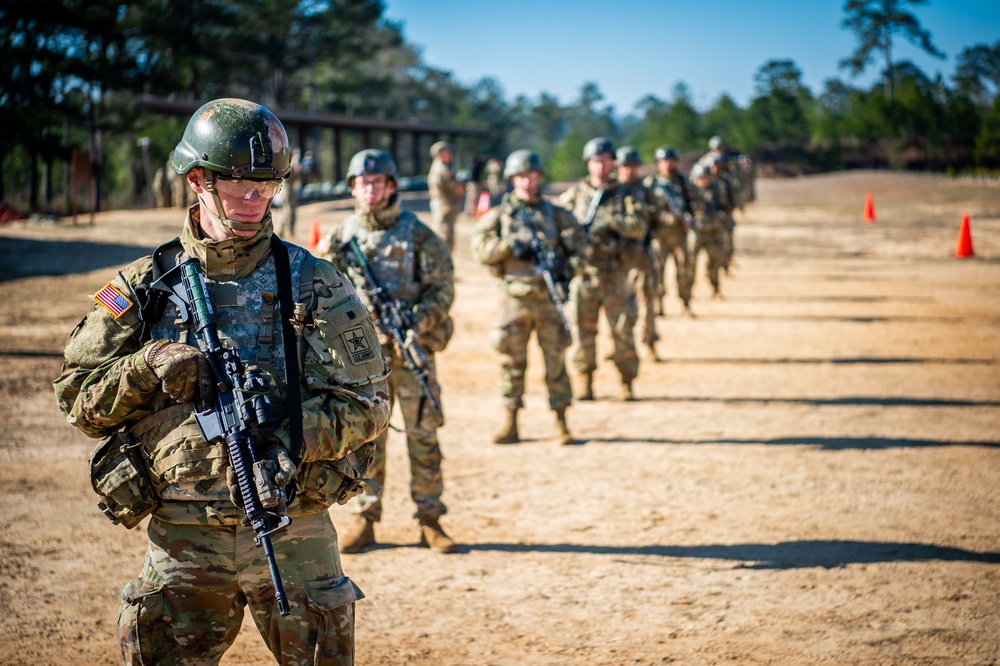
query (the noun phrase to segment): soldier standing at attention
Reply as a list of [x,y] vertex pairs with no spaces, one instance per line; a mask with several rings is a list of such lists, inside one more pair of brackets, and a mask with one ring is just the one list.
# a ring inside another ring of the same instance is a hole
[[639,171],[642,165],[642,160],[638,150],[630,146],[622,146],[616,152],[617,173],[622,194],[629,196],[635,201],[637,213],[641,215],[646,223],[646,232],[635,255],[636,266],[631,269],[629,279],[638,302],[638,315],[642,331],[642,341],[649,351],[651,359],[659,361],[655,344],[659,337],[655,328],[655,316],[661,297],[661,282],[658,270],[659,262],[655,256],[652,241],[655,221],[649,202],[649,195],[640,179]]
[[[662,280],[666,280],[666,266],[669,259],[673,258],[678,294],[686,311],[691,314],[690,304],[693,276],[688,224],[693,222],[694,211],[692,207],[695,189],[679,169],[679,155],[673,147],[661,147],[656,149],[657,172],[647,177],[643,182],[649,193],[657,220],[653,237],[653,243],[659,263],[658,272]],[[671,199],[681,209],[675,212],[670,204]]]
[[[354,664],[354,602],[364,596],[343,572],[336,547],[337,535],[326,509],[356,493],[370,463],[373,441],[389,422],[388,370],[366,310],[349,282],[334,266],[273,235],[269,203],[288,174],[290,153],[285,129],[268,109],[244,100],[220,98],[196,110],[173,156],[172,166],[198,198],[187,213],[181,236],[126,267],[93,297],[96,303],[69,338],[61,376],[53,383],[58,403],[67,420],[89,436],[105,438],[92,460],[92,476],[107,516],[132,528],[149,513],[147,554],[141,574],[125,586],[117,623],[123,663],[216,664],[238,635],[247,605],[270,653],[282,664]],[[250,478],[272,492],[276,516],[285,509],[292,522],[271,537],[290,612],[280,615],[264,549],[255,545],[255,530],[243,523],[242,497],[221,435],[206,441],[195,413],[215,408],[215,390],[261,391],[269,397],[275,419],[252,427],[261,473]],[[220,343],[267,380],[261,387],[231,389],[212,377],[195,321],[149,286],[162,274],[189,259],[195,262],[212,305]],[[368,347],[363,355],[348,348],[347,333]],[[287,485],[293,480],[297,493],[290,498]]]
[[552,274],[558,297],[565,300],[570,279],[580,268],[586,243],[584,234],[571,213],[544,200],[541,195],[541,181],[545,173],[541,158],[533,151],[523,149],[512,152],[506,160],[504,175],[513,184],[513,191],[504,195],[501,203],[483,216],[473,233],[473,252],[501,280],[502,296],[500,317],[491,335],[491,342],[501,355],[501,390],[506,410],[506,420],[494,438],[496,444],[518,443],[517,413],[523,406],[528,343],[533,330],[543,354],[550,409],[555,412],[558,437],[561,444],[573,444],[566,420],[566,411],[572,401],[572,390],[565,363],[565,351],[573,340],[539,270],[540,266],[536,250],[543,252]]
[[636,254],[646,231],[644,212],[629,193],[620,189],[615,174],[615,150],[611,140],[599,136],[585,143],[582,156],[589,175],[573,185],[559,197],[559,203],[572,212],[581,223],[587,236],[584,270],[571,283],[571,300],[576,320],[577,339],[571,356],[575,369],[584,377],[580,400],[593,400],[593,375],[597,363],[596,342],[599,313],[603,307],[614,341],[613,360],[621,376],[621,395],[623,400],[633,400],[633,383],[638,371],[638,361],[633,332],[637,319],[635,296],[628,282],[628,271],[636,265]]
[[[381,288],[404,312],[411,330],[426,352],[427,383],[440,405],[440,388],[436,378],[433,353],[444,349],[454,329],[449,313],[454,299],[454,271],[451,255],[445,243],[410,212],[401,209],[396,189],[398,174],[394,159],[383,150],[364,149],[352,157],[346,178],[355,200],[355,213],[320,245],[320,251],[346,273],[362,296],[370,298],[372,287],[346,244],[354,237]],[[442,455],[436,431],[444,422],[444,415],[425,394],[413,371],[408,368],[394,339],[379,330],[383,353],[390,365],[389,387],[391,399],[399,404],[405,426],[410,466],[410,491],[423,544],[439,552],[450,553],[457,551],[456,543],[444,532],[438,520],[448,511],[441,499],[443,490]],[[374,524],[381,519],[382,503],[378,494],[363,494],[356,499],[357,521],[341,542],[342,553],[356,553],[375,543]],[[380,485],[385,483],[388,430],[379,435],[371,477]]]
[[432,225],[437,234],[444,240],[450,251],[454,245],[454,229],[457,217],[461,209],[463,194],[463,185],[456,180],[453,169],[453,152],[450,144],[440,141],[433,144],[430,149],[430,154],[433,160],[428,176]]

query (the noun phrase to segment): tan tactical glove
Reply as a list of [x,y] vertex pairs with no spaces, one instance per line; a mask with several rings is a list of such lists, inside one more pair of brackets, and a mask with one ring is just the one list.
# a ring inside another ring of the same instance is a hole
[[[279,513],[285,513],[287,497],[285,488],[295,476],[296,466],[286,448],[280,444],[276,444],[266,451],[259,462],[254,464],[252,471],[254,484],[262,506],[266,509],[272,509]],[[242,495],[234,470],[231,466],[227,472],[227,483],[229,487],[230,497],[233,504],[245,512]]]
[[189,402],[202,390],[202,386],[211,386],[210,373],[207,361],[199,349],[189,345],[161,340],[146,348],[144,357],[146,363],[162,384],[162,390],[177,402]]

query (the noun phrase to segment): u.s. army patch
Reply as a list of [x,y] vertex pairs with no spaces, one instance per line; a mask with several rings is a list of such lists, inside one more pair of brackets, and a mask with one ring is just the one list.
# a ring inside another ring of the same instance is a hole
[[95,294],[94,293],[93,299],[107,310],[117,320],[134,305],[122,292],[111,283],[108,283],[105,287]]
[[359,326],[350,329],[342,333],[343,338],[347,346],[347,349],[352,361],[356,365],[365,363],[374,359],[375,357],[371,342],[366,335],[365,330]]

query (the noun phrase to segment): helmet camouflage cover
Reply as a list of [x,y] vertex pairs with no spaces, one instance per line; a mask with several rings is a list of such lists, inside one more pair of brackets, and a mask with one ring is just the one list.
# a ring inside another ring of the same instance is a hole
[[196,111],[189,121],[182,138],[175,148],[171,162],[172,169],[179,174],[185,174],[195,167],[202,167],[228,178],[246,178],[258,180],[270,180],[286,178],[290,173],[291,150],[285,128],[273,113],[261,105],[243,99],[227,98],[208,102]]
[[624,146],[619,148],[616,154],[616,161],[619,165],[628,166],[641,165],[642,163],[641,155],[637,149],[631,146]]
[[582,154],[582,159],[586,161],[595,156],[604,153],[608,153],[615,156],[615,149],[611,140],[606,137],[597,137],[589,140],[584,146]]
[[533,171],[544,173],[545,171],[541,158],[536,152],[528,149],[520,149],[511,153],[506,160],[504,170],[504,178],[508,179],[516,175],[527,172]]
[[679,159],[679,155],[674,147],[664,146],[656,149],[655,154],[655,159],[658,160]]
[[709,150],[717,150],[724,146],[725,142],[721,136],[715,135],[710,138],[708,144]]
[[385,175],[394,181],[398,181],[398,172],[396,164],[391,155],[385,151],[377,149],[365,149],[357,153],[352,157],[348,167],[346,178],[347,184],[352,187],[354,178],[360,175]]

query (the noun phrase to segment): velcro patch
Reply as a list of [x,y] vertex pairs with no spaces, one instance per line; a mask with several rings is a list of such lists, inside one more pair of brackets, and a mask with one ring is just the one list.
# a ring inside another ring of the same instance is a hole
[[364,328],[359,326],[350,329],[342,333],[343,338],[347,346],[347,350],[352,362],[356,365],[362,364],[371,361],[375,358],[375,353],[372,347],[372,341],[367,338]]
[[134,305],[122,292],[111,283],[109,283],[93,296],[93,300],[102,306],[117,320]]

